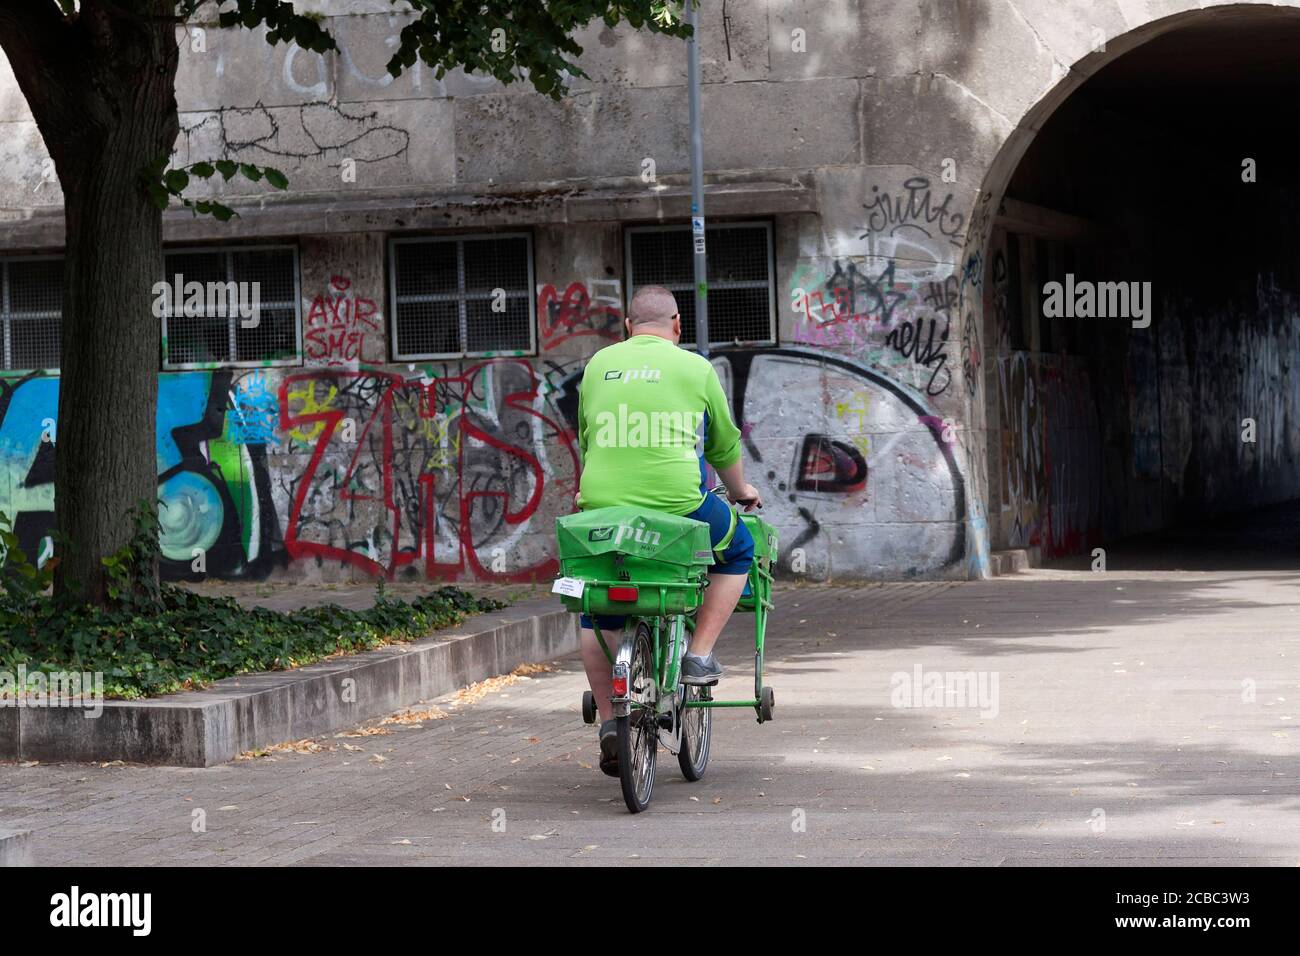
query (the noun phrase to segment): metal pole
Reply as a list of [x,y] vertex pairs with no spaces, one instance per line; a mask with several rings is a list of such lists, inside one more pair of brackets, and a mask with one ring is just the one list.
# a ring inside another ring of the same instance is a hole
[[707,304],[707,269],[703,189],[703,162],[700,108],[700,79],[698,41],[699,27],[697,0],[685,0],[686,20],[693,30],[688,42],[688,90],[691,155],[692,202],[691,206],[694,270],[696,338],[697,348],[702,355],[709,356],[709,344]]

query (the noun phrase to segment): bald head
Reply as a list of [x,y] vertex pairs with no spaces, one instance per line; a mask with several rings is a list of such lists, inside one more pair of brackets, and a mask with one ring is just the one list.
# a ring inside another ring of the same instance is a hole
[[630,303],[628,321],[633,333],[652,330],[651,328],[666,328],[672,325],[674,317],[678,314],[678,306],[672,293],[662,286],[642,286],[637,289]]

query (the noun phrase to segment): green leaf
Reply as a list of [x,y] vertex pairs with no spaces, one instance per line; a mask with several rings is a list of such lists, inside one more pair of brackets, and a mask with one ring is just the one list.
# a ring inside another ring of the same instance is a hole
[[171,195],[160,183],[152,182],[145,185],[150,198],[156,207],[160,210],[166,210],[170,202]]
[[269,167],[264,168],[264,174],[268,183],[277,189],[283,190],[288,187],[288,179],[280,170]]
[[164,186],[174,195],[180,195],[189,184],[189,176],[184,170],[178,169],[171,169],[166,172],[163,177]]
[[239,164],[234,161],[228,159],[216,160],[214,165],[225,181],[228,181],[238,172]]
[[190,172],[194,175],[205,179],[209,178],[214,174],[215,170],[213,164],[206,162],[198,162],[189,167]]
[[255,165],[247,163],[241,163],[239,167],[243,176],[251,181],[256,182],[261,180],[263,175],[262,171]]

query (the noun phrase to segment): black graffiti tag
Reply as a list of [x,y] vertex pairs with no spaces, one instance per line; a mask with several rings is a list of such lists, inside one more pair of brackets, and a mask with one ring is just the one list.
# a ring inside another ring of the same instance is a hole
[[949,210],[955,196],[950,192],[937,204],[929,179],[924,177],[911,177],[902,183],[903,194],[893,196],[881,192],[878,186],[872,186],[873,200],[863,205],[867,215],[866,231],[858,238],[866,238],[873,233],[887,233],[895,236],[900,228],[911,227],[919,229],[929,238],[933,238],[932,229],[936,229],[955,246],[961,246],[966,216]]
[[895,264],[891,261],[876,279],[859,270],[851,260],[846,266],[836,259],[834,272],[824,285],[832,297],[829,319],[822,319],[819,324],[823,326],[856,318],[865,318],[872,314],[878,314],[881,326],[888,326],[892,323],[894,309],[905,298],[905,294],[897,289],[895,283]]
[[946,364],[948,358],[945,348],[951,325],[951,309],[957,298],[955,277],[950,277],[945,283],[931,283],[924,300],[935,313],[929,317],[921,315],[894,328],[886,336],[886,344],[902,357],[912,359],[916,364],[928,369],[931,373],[926,385],[926,393],[931,396],[942,394],[950,385],[951,373]]

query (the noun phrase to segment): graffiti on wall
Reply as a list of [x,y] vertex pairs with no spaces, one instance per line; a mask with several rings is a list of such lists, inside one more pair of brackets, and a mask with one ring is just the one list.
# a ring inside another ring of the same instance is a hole
[[294,475],[280,479],[287,502],[285,546],[291,558],[313,557],[347,563],[373,575],[391,575],[409,565],[430,578],[481,577],[526,580],[554,573],[549,524],[532,529],[533,516],[543,513],[552,517],[570,511],[576,486],[577,460],[571,433],[547,409],[539,378],[527,361],[499,360],[472,365],[463,371],[431,368],[416,378],[379,371],[303,373],[286,376],[281,385],[281,426],[307,460]]
[[571,282],[561,294],[553,284],[538,285],[536,310],[540,329],[540,342],[542,350],[551,350],[570,340],[593,336],[596,340],[619,341],[622,337],[622,300],[621,285],[618,279],[589,279],[587,283]]
[[304,318],[303,344],[305,360],[310,364],[354,367],[358,364],[381,364],[385,361],[383,337],[383,315],[374,300],[353,290],[351,280],[344,276],[332,275],[328,289],[314,296]]
[[279,413],[278,400],[270,389],[264,374],[253,373],[242,380],[230,394],[230,405],[226,415],[227,420],[226,433],[229,441],[237,445],[265,445],[269,443],[278,444],[279,440],[275,434]]
[[794,330],[794,343],[838,351],[902,373],[901,377],[933,397],[947,392],[952,381],[947,344],[960,298],[957,276],[911,283],[898,278],[896,262],[887,263],[878,274],[851,261],[836,260],[829,277],[806,265],[795,272],[791,296],[797,317]]
[[[936,191],[928,178],[915,175],[891,190],[874,184],[863,207],[865,219],[857,239],[862,245],[860,254],[825,262],[814,260],[797,263],[791,278],[790,298],[795,314],[793,342],[847,355],[884,371],[933,398],[947,394],[952,386],[956,333],[965,308],[971,322],[979,322],[975,307],[967,305],[966,287],[978,288],[983,276],[982,256],[977,255],[959,268],[960,248],[966,236],[964,213],[958,211],[955,194]],[[978,372],[979,348],[972,335],[963,330],[961,365],[962,372]]]
[[[242,394],[253,403],[258,389],[234,386],[230,369],[164,375],[160,377],[156,444],[162,572],[169,577],[193,576],[196,562],[202,573],[226,577],[265,576],[277,560],[279,528],[272,499],[267,452],[263,444],[246,440],[253,425],[230,416],[235,404],[231,396]],[[0,411],[0,490],[27,554],[46,554],[54,527],[54,457],[57,446],[58,379],[54,377],[31,375],[4,383]]]
[[1076,553],[1092,545],[1101,535],[1101,491],[1100,428],[1093,400],[1093,387],[1085,360],[1076,357],[1039,355],[1018,351],[997,360],[998,403],[1001,449],[1001,518],[1006,539],[1011,547],[1039,546],[1046,556]]
[[894,191],[883,190],[877,185],[872,185],[870,200],[863,205],[866,212],[865,230],[861,237],[884,236],[897,240],[907,237],[922,237],[926,240],[940,240],[960,249],[965,240],[965,215],[955,210],[956,200],[951,191],[940,200],[928,177],[914,176],[903,181],[900,188]]
[[[922,394],[855,360],[807,348],[720,349],[711,356],[741,429],[746,476],[763,493],[766,519],[779,529],[783,567],[821,580],[839,568],[846,574],[894,576],[965,574],[966,494],[955,443]],[[557,401],[571,427],[576,427],[576,394],[582,371],[576,365],[555,377]]]
[[[366,575],[526,580],[553,574],[553,517],[571,511],[578,467],[573,439],[529,363],[500,358],[465,367],[428,365],[407,373],[322,369],[302,371],[200,371],[160,375],[156,449],[163,574],[170,578],[264,578],[277,569],[305,560],[357,569]],[[33,555],[46,551],[54,525],[53,463],[57,439],[58,378],[36,375],[0,381],[0,508],[14,517],[23,548]]]

